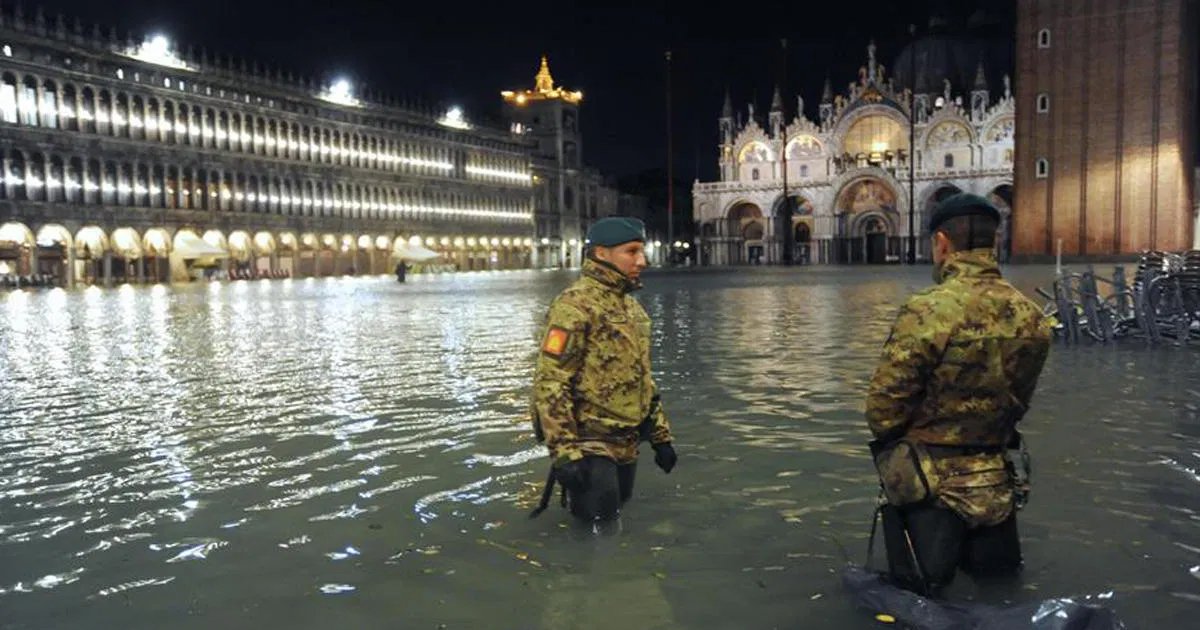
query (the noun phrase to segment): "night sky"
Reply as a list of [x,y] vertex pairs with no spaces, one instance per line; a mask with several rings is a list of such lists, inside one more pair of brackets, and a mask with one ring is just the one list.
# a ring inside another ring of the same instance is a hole
[[666,166],[666,77],[664,51],[671,48],[676,173],[686,179],[713,179],[716,169],[717,119],[727,87],[739,112],[753,99],[759,112],[767,110],[773,85],[784,74],[779,38],[788,38],[786,102],[791,115],[797,91],[805,98],[807,114],[815,119],[822,83],[829,75],[837,92],[856,77],[857,68],[865,63],[868,40],[875,38],[881,63],[889,65],[907,38],[910,22],[924,30],[933,11],[961,24],[978,7],[986,7],[1007,33],[1013,30],[1013,1],[979,0],[962,2],[857,0],[853,2],[715,3],[713,8],[697,9],[694,2],[551,3],[547,2],[395,2],[282,0],[211,0],[204,2],[46,0],[43,4],[49,17],[59,12],[82,19],[86,33],[92,23],[117,28],[121,38],[131,31],[139,42],[145,34],[163,32],[180,46],[207,47],[210,53],[256,59],[298,74],[317,77],[348,76],[361,85],[400,97],[463,105],[469,119],[498,119],[501,90],[531,88],[540,54],[547,54],[557,83],[583,91],[584,161],[610,175],[623,176]]

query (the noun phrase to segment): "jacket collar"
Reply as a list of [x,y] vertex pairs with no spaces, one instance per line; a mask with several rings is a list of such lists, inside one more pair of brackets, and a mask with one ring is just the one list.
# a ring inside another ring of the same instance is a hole
[[588,256],[584,262],[582,268],[583,277],[588,278],[617,293],[623,295],[641,288],[641,283],[630,279],[609,263]]
[[941,275],[942,281],[952,278],[999,278],[1001,275],[992,248],[979,248],[951,253],[942,266]]

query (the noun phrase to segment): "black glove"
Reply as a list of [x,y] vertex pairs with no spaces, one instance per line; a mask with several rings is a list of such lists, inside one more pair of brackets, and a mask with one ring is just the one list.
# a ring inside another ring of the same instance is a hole
[[670,442],[658,444],[654,444],[653,448],[655,452],[655,464],[666,473],[670,473],[676,464],[677,460],[677,456]]
[[585,464],[583,459],[579,459],[557,464],[555,467],[555,476],[558,482],[566,489],[571,492],[578,493],[585,491],[588,484],[587,474],[588,468]]

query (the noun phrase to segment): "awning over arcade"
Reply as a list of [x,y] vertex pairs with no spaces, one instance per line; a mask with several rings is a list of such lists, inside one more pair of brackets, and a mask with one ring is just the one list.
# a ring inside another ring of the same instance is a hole
[[396,240],[393,249],[392,256],[397,259],[418,262],[425,262],[437,258],[439,254],[428,249],[421,245],[409,243],[402,240]]
[[218,258],[224,258],[230,256],[226,251],[212,245],[189,231],[182,231],[176,235],[174,246],[175,252],[180,258],[187,259]]

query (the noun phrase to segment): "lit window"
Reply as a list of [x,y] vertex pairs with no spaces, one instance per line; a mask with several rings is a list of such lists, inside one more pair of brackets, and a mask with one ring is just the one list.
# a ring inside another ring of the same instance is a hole
[[1040,178],[1044,178],[1048,177],[1049,169],[1048,160],[1043,158],[1037,160],[1036,165],[1036,177]]
[[164,87],[171,87],[171,82],[170,78],[165,78],[164,77],[163,82]]
[[18,115],[17,94],[15,86],[8,83],[4,83],[0,85],[0,120],[10,123],[14,123],[18,122]]
[[181,80],[178,83],[178,88],[182,91],[186,89],[185,82]]
[[12,57],[13,53],[10,45],[4,45],[2,49],[3,55],[7,57]]
[[123,79],[125,78],[123,69],[117,69],[116,72],[116,77],[119,79]]
[[945,98],[942,96],[937,96],[934,104],[935,108],[939,109],[945,106]]
[[944,167],[948,169],[954,167],[954,158],[953,154],[945,154],[944,159]]
[[1050,99],[1048,94],[1042,93],[1037,96],[1036,109],[1038,113],[1045,113],[1049,111]]
[[1038,34],[1038,48],[1050,48],[1050,29],[1041,29]]

